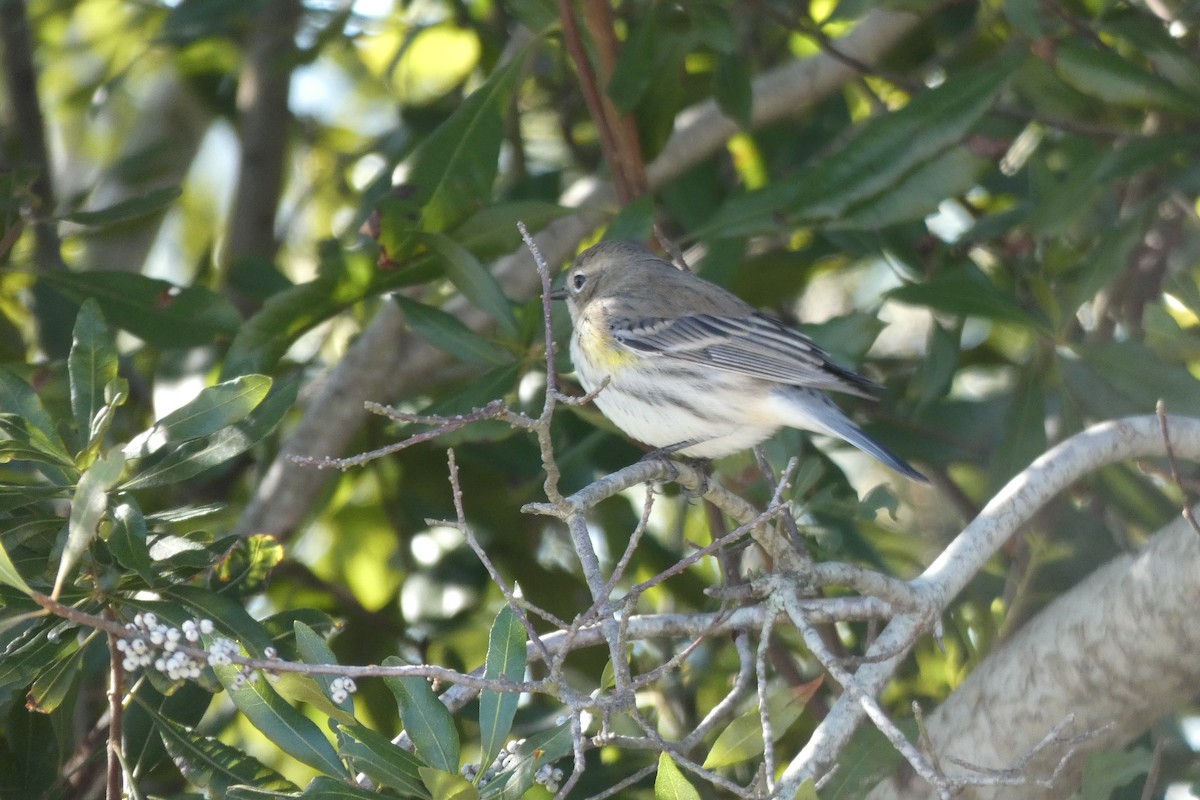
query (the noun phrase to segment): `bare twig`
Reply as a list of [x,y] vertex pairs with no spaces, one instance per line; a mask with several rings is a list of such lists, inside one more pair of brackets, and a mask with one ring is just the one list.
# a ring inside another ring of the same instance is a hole
[[1156,405],[1156,415],[1158,419],[1164,446],[1169,465],[1172,478],[1184,497],[1182,515],[1196,533],[1200,536],[1200,528],[1189,501],[1179,473],[1177,460],[1171,442],[1167,416],[1164,402],[1160,399]]

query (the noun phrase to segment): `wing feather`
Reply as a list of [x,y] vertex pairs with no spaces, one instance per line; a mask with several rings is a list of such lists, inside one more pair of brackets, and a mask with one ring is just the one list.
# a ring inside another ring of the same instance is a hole
[[725,316],[706,314],[697,314],[674,318],[654,318],[635,320],[611,320],[613,336],[621,345],[642,355],[663,356],[791,385],[843,392],[869,398],[874,397],[875,384],[834,362],[805,335],[766,315]]

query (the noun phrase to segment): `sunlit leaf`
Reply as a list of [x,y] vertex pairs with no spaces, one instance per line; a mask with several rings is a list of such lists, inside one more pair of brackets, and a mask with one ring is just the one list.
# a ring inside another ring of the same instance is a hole
[[377,785],[394,790],[406,797],[426,797],[428,793],[421,778],[420,769],[426,766],[419,758],[394,744],[383,735],[359,725],[338,727],[339,753],[348,760],[353,768],[362,772],[372,779]]
[[84,553],[96,537],[98,526],[107,509],[109,490],[118,483],[126,462],[119,448],[114,447],[85,471],[81,477],[72,500],[68,529],[68,538],[60,560],[53,595],[57,597],[69,576]]
[[[491,679],[500,678],[516,682],[523,679],[526,661],[526,632],[524,626],[511,607],[505,606],[495,618],[490,633],[485,669],[485,678]],[[479,720],[481,732],[481,764],[490,764],[503,746],[511,728],[518,704],[519,693],[482,691],[479,700]]]
[[[405,731],[415,745],[417,753],[425,763],[438,770],[449,773],[457,773],[459,765],[459,737],[449,710],[440,701],[425,678],[419,677],[385,678],[385,683],[397,699]],[[385,666],[404,666],[404,662],[395,657],[390,657],[383,662]]]
[[79,438],[80,449],[86,448],[94,438],[93,422],[102,408],[106,405],[105,389],[118,375],[117,351],[97,303],[90,299],[81,306],[74,329],[72,346],[68,360],[72,409]]
[[272,384],[272,379],[262,375],[245,375],[202,389],[195,398],[156,422],[153,427],[136,437],[124,450],[128,458],[140,458],[150,454],[170,443],[187,441],[207,436],[245,419],[265,398]]
[[[761,756],[764,751],[762,719],[759,709],[755,708],[733,720],[718,736],[703,764],[706,769],[718,769]],[[820,678],[795,689],[790,687],[774,688],[768,693],[768,710],[773,732],[773,741],[777,741],[803,714],[807,703],[822,683]]]
[[150,191],[143,195],[126,199],[105,208],[92,211],[77,211],[61,216],[64,220],[91,227],[104,227],[136,219],[165,211],[183,192],[179,187],[167,187]]
[[700,795],[697,791],[685,777],[667,753],[663,752],[659,757],[657,775],[656,773],[654,792],[655,800],[700,800]]

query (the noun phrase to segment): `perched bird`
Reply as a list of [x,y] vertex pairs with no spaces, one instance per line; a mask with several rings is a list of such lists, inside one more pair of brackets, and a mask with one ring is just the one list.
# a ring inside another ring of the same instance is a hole
[[825,395],[826,390],[872,398],[875,384],[834,362],[804,334],[757,310],[725,289],[670,264],[635,243],[611,241],[598,244],[579,255],[567,273],[564,286],[551,297],[566,300],[574,328],[570,344],[571,359],[583,388],[592,393],[608,379],[593,401],[603,414],[629,436],[653,447],[690,457],[717,458],[753,447],[784,426],[814,431],[842,439],[910,478],[925,482],[923,474],[866,434]]

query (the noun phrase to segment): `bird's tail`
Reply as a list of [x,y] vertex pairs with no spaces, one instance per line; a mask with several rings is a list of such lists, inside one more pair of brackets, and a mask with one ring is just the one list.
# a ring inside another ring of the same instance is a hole
[[907,477],[918,482],[928,483],[928,478],[895,453],[869,436],[855,423],[831,400],[824,393],[809,389],[794,389],[787,393],[787,402],[793,417],[789,425],[832,435],[845,441]]

